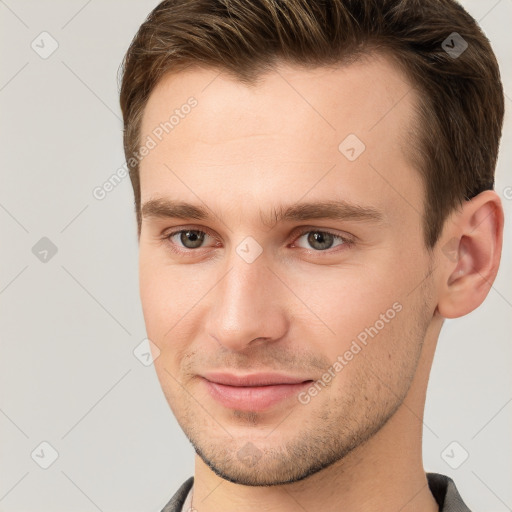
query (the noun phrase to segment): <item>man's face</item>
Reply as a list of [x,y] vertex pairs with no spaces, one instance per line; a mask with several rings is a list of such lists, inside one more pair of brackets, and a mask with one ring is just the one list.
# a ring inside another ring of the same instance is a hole
[[[148,337],[160,351],[155,366],[163,391],[180,425],[205,463],[223,478],[247,485],[277,484],[299,480],[335,462],[376,433],[400,406],[411,385],[435,306],[422,228],[423,186],[406,153],[414,120],[412,86],[383,58],[374,58],[345,67],[308,70],[285,66],[264,76],[256,87],[248,87],[212,70],[191,69],[163,79],[152,92],[143,117],[141,143],[149,136],[158,143],[141,162],[141,205],[156,200],[187,203],[206,210],[208,216],[198,220],[184,209],[185,218],[156,215],[155,203],[143,218],[140,240],[140,291]],[[273,373],[281,385],[238,388],[221,383],[220,373],[241,376]],[[294,209],[303,216],[273,217],[288,208],[316,202],[346,204],[338,217],[318,216],[315,208]],[[162,138],[161,126],[178,108],[172,127]],[[284,385],[284,375],[295,383]]]

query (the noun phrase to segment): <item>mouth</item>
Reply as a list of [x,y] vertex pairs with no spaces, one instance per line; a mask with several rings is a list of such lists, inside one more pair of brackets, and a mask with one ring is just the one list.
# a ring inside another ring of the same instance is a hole
[[285,400],[297,395],[302,390],[311,384],[312,379],[275,374],[264,373],[241,376],[224,373],[212,373],[201,376],[211,396],[224,407],[244,411],[262,411]]

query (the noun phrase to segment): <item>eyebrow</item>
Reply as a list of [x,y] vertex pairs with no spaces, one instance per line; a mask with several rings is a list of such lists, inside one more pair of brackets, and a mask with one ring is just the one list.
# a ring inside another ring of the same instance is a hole
[[[378,223],[382,222],[384,218],[383,213],[371,206],[361,206],[342,200],[324,200],[326,201],[305,202],[275,207],[265,214],[260,211],[260,218],[264,226],[272,227],[276,223],[287,221],[304,221],[313,219],[342,220],[348,220]],[[156,198],[149,200],[142,205],[141,212],[142,218],[173,218],[186,220],[190,219],[199,220],[207,220],[214,217],[209,209],[203,206],[164,198]]]

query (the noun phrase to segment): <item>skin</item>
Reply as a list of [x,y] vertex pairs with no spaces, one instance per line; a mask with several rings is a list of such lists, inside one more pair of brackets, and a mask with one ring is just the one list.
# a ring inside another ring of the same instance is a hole
[[[192,68],[163,78],[152,92],[144,112],[140,141],[193,95],[199,104],[141,161],[141,203],[161,197],[209,207],[212,218],[201,220],[144,216],[140,236],[140,292],[147,332],[154,345],[156,371],[166,398],[180,425],[196,449],[193,506],[197,511],[313,511],[388,511],[439,510],[427,484],[422,458],[423,413],[429,373],[443,319],[464,316],[483,302],[498,271],[504,215],[498,195],[488,190],[467,202],[446,220],[441,238],[431,253],[424,246],[422,226],[424,187],[407,153],[417,93],[385,56],[373,56],[345,67],[306,69],[284,64],[265,75],[257,86],[249,87],[213,69]],[[353,339],[397,302],[403,307],[353,359],[306,405],[293,396],[263,411],[238,411],[221,405],[210,396],[200,375],[209,370],[224,370],[236,374],[271,371],[318,380],[351,345]],[[381,211],[382,221],[315,219],[264,225],[261,218],[275,207],[309,200],[342,200]],[[332,247],[323,249],[300,233],[300,228],[322,229],[353,239],[353,245],[334,238]],[[208,233],[199,249],[187,248],[178,234],[165,242],[164,235],[180,229],[202,230]],[[351,163],[337,148],[349,133],[357,134],[367,148]],[[257,241],[263,253],[250,264],[237,253],[237,247],[248,235]],[[240,455],[248,446],[257,455],[250,465]],[[172,242],[181,254],[171,251]]]

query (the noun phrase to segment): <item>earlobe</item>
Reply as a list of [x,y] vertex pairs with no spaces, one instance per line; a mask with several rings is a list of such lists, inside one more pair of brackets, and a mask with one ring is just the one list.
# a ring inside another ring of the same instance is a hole
[[485,299],[497,275],[501,254],[504,217],[500,197],[493,191],[484,191],[465,203],[460,211],[448,220],[444,235],[439,242],[438,262],[442,270],[438,308],[439,314],[446,318],[454,318],[466,315],[478,307]]

